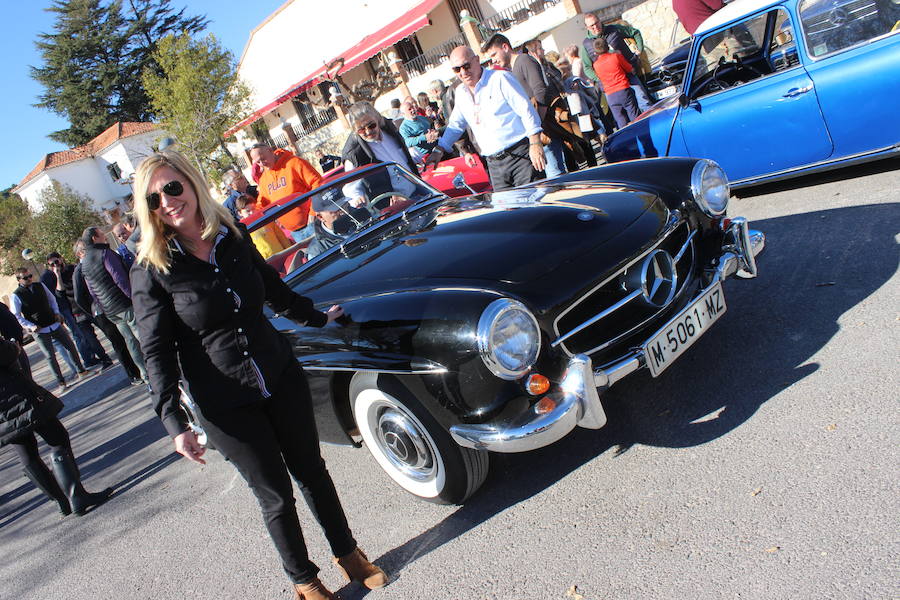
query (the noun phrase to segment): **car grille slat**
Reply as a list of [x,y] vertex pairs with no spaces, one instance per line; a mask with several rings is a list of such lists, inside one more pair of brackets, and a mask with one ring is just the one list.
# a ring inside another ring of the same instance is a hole
[[[658,318],[680,299],[684,291],[694,283],[695,242],[696,231],[691,229],[686,221],[677,222],[662,239],[613,275],[608,277],[563,310],[554,322],[554,332],[557,338],[550,344],[570,355],[582,353],[589,355],[603,351],[627,338],[649,323]],[[644,260],[658,250],[665,250],[672,258],[677,276],[677,285],[672,299],[663,307],[652,306],[643,299],[641,291],[628,291],[623,282],[633,269],[640,269]]]

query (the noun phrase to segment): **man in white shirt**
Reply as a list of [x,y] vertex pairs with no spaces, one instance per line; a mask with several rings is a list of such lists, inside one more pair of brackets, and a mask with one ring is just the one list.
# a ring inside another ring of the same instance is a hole
[[494,191],[525,184],[535,180],[538,172],[545,171],[546,161],[540,138],[541,127],[540,120],[528,97],[510,72],[483,69],[474,51],[466,46],[459,46],[453,50],[450,56],[451,67],[463,84],[456,88],[455,103],[446,128],[435,149],[428,157],[426,164],[437,164],[455,141],[469,128],[487,161],[488,170]]

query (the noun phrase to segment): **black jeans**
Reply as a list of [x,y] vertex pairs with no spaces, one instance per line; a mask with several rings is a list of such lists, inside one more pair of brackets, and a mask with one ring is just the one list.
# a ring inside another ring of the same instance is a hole
[[495,191],[527,184],[537,179],[537,174],[534,170],[529,153],[529,139],[525,137],[497,154],[486,157],[487,167],[493,189]]
[[308,384],[299,366],[293,361],[275,385],[270,382],[271,397],[251,406],[241,407],[223,414],[214,414],[200,417],[209,437],[219,451],[233,463],[257,498],[266,526],[282,560],[284,570],[294,583],[308,583],[316,577],[320,569],[310,561],[297,515],[290,476],[296,480],[312,512],[322,527],[334,555],[340,557],[352,552],[357,546],[349,527],[333,483],[321,455]]

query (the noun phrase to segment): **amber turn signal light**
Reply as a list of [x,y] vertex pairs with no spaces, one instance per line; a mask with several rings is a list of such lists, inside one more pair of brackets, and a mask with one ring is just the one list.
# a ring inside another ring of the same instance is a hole
[[557,404],[554,400],[548,397],[544,397],[536,403],[534,407],[535,413],[540,415],[549,413],[556,408]]
[[536,396],[546,393],[550,387],[550,382],[548,378],[539,374],[531,374],[526,381],[526,388],[529,394]]

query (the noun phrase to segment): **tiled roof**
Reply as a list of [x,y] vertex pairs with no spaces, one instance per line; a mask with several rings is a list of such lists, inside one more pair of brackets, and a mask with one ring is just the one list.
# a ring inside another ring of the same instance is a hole
[[13,191],[17,191],[42,172],[49,169],[95,156],[119,140],[136,135],[152,131],[158,128],[158,124],[141,122],[117,122],[88,143],[78,147],[45,155],[39,162],[22,180]]

